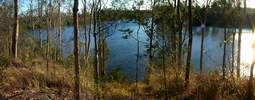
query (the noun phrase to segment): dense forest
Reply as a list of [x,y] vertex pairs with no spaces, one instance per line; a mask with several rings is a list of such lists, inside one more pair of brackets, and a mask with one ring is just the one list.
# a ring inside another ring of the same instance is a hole
[[22,99],[55,100],[130,100],[222,100],[255,100],[255,91],[254,86],[255,84],[253,74],[255,59],[255,7],[247,6],[247,2],[255,4],[255,0],[137,0],[0,0],[0,100],[24,100]]

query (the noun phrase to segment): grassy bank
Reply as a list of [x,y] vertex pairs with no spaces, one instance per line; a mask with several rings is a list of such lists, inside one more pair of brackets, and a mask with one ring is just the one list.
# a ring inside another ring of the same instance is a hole
[[[175,74],[175,71],[171,67],[166,70],[166,78],[162,75],[163,70],[158,70],[154,69],[147,77],[145,82],[136,83],[118,79],[118,77],[121,75],[110,73],[104,81],[101,81],[99,92],[100,98],[108,100],[116,99],[114,100],[133,99],[162,99],[167,98],[177,100],[188,98],[188,99],[201,100],[239,100],[246,99],[247,95],[247,85],[248,80],[244,79],[238,79],[229,77],[227,80],[222,80],[219,72],[215,71],[210,72],[206,77],[199,77],[193,73],[191,76],[190,84],[188,89],[185,89],[184,84],[183,73]],[[64,66],[55,62],[49,62],[49,68],[47,71],[46,65],[46,61],[42,58],[38,57],[28,62],[22,62],[22,61],[14,63],[14,62],[8,67],[1,69],[0,97],[6,99],[72,99],[73,95],[74,84],[73,75],[73,68]],[[93,84],[93,80],[88,73],[83,69],[80,74],[81,82],[81,99],[93,99],[96,94],[96,90]],[[166,82],[166,87],[164,83],[164,82]]]

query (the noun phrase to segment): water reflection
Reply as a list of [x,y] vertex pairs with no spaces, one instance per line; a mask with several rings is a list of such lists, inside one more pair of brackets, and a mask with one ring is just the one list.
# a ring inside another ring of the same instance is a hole
[[[137,40],[132,37],[137,37],[136,33],[139,27],[138,24],[131,21],[132,22],[116,22],[117,26],[114,25],[109,27],[108,32],[112,35],[107,38],[107,45],[109,49],[109,54],[107,64],[107,72],[109,72],[115,68],[120,68],[123,72],[130,80],[134,80],[136,75],[136,69],[137,47]],[[223,46],[224,38],[223,28],[212,27],[208,27],[205,34],[204,49],[204,69],[206,73],[210,70],[221,70],[223,54]],[[242,63],[241,70],[241,75],[249,75],[249,68],[253,58],[253,53],[252,44],[255,39],[255,35],[248,29],[243,30],[242,38],[241,63]],[[141,41],[139,47],[139,61],[138,76],[138,80],[144,80],[145,71],[147,64],[146,53],[147,55],[146,49],[147,51],[146,44],[148,38],[146,34],[143,29],[140,29],[138,38]],[[194,72],[199,72],[199,67],[201,36],[201,31],[199,27],[194,27],[194,31],[192,53],[192,63],[193,67],[192,68]],[[63,40],[62,49],[65,57],[69,56],[72,52],[73,38],[73,27],[64,27],[62,36]],[[226,53],[227,57],[226,58],[227,66],[231,66],[230,61],[231,63],[231,53],[232,47],[231,43],[228,43]],[[123,38],[123,29],[129,29],[134,32],[131,33],[132,36],[131,38]],[[238,35],[236,35],[235,40],[235,53],[237,56],[237,45]],[[45,30],[42,32],[44,41],[46,38],[46,31]],[[228,32],[228,39],[231,39],[232,34]],[[93,42],[89,45],[91,45],[91,50],[93,51],[94,46]],[[35,33],[39,41],[38,29]],[[81,42],[83,39],[83,34],[81,29]],[[92,35],[90,40],[93,41]],[[183,59],[187,58],[184,55]],[[52,36],[53,39],[57,37]]]
[[[250,69],[252,62],[254,58],[255,53],[254,50],[253,46],[255,41],[255,34],[251,32],[247,32],[243,34],[242,35],[241,40],[242,38],[241,47],[241,60],[240,58],[241,63],[240,70],[241,76],[249,76],[250,74]],[[238,35],[235,38],[237,42],[238,39]]]

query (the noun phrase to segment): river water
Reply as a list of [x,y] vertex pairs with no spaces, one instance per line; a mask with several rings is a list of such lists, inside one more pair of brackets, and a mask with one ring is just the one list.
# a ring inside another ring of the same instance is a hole
[[[118,68],[122,70],[123,74],[127,76],[130,80],[134,80],[136,74],[137,54],[138,56],[137,49],[137,31],[140,26],[132,21],[128,22],[123,21],[119,21],[108,24],[107,33],[108,35],[106,40],[109,52],[106,71],[109,72],[113,69]],[[204,68],[206,72],[213,70],[221,70],[223,54],[223,50],[224,34],[223,28],[217,27],[207,27],[206,29],[204,45]],[[251,64],[253,57],[253,50],[252,46],[254,38],[255,37],[251,29],[243,29],[242,41],[241,58],[242,66],[241,71],[243,75],[248,75],[249,69],[249,65]],[[145,69],[147,65],[147,46],[146,48],[148,37],[141,26],[138,34],[139,42],[139,46],[138,75],[139,80],[143,80],[146,73]],[[192,68],[194,72],[199,72],[200,51],[201,35],[201,31],[200,27],[193,27],[193,36],[192,59]],[[72,52],[73,48],[73,27],[64,27],[62,35],[62,48],[64,55],[64,57],[68,57]],[[232,48],[232,33],[227,33],[228,38],[227,39],[227,54],[226,59],[227,66],[231,67],[231,63],[232,55],[231,56]],[[123,30],[127,29],[131,32],[128,38],[124,38]],[[93,51],[94,46],[93,41],[93,37],[91,34],[91,50]],[[37,30],[34,32],[38,41],[39,39],[39,30]],[[43,39],[46,39],[46,30],[42,30],[43,32]],[[80,40],[83,41],[82,28],[80,37],[81,36]],[[52,34],[53,41],[56,40],[56,36]],[[235,48],[235,60],[237,55],[237,48]],[[237,33],[234,42],[237,44]],[[187,46],[187,38],[184,46],[185,47]],[[51,33],[52,33],[56,32],[52,30]],[[188,38],[186,34],[185,37]],[[237,47],[237,45],[234,46]]]

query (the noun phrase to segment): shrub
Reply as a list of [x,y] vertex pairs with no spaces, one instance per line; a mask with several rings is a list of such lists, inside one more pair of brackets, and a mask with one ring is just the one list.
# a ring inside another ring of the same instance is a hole
[[0,56],[0,68],[5,68],[9,66],[10,65],[9,60],[9,58],[5,56],[1,55]]

